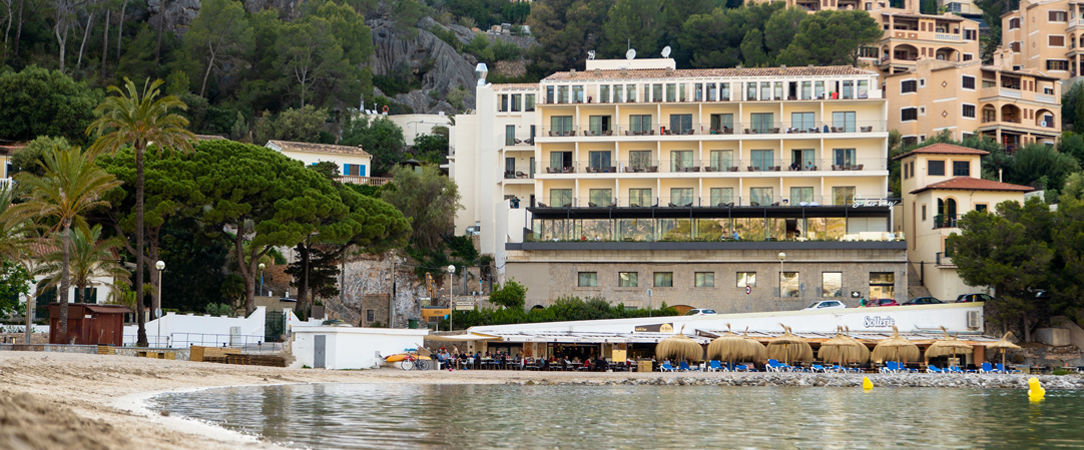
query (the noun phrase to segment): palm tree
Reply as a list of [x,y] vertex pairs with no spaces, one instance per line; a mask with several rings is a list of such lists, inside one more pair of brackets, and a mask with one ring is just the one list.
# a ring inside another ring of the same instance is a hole
[[[91,228],[76,227],[71,237],[70,273],[71,283],[76,286],[77,292],[85,293],[92,280],[96,278],[105,278],[125,280],[130,274],[115,253],[119,243],[114,239],[102,239],[101,234],[102,229],[101,225],[95,225]],[[43,287],[52,287],[59,284],[62,270],[63,251],[55,251],[46,255],[44,263],[38,268],[38,274],[47,275]],[[109,287],[116,288],[115,283],[108,283]],[[127,284],[122,281],[119,285]]]
[[[5,259],[21,263],[29,272],[33,273],[34,258],[28,258],[26,253],[32,240],[31,235],[34,230],[29,221],[16,218],[10,208],[14,203],[17,197],[13,184],[9,183],[0,184],[0,261]],[[27,296],[25,314],[26,318],[25,343],[30,344],[31,327],[33,318],[32,301],[36,296]]]
[[93,154],[112,153],[127,145],[134,146],[136,162],[136,222],[135,226],[136,242],[136,303],[138,331],[137,345],[145,347],[148,343],[145,329],[143,308],[144,246],[144,151],[153,143],[157,149],[168,148],[186,151],[191,150],[195,135],[186,129],[189,121],[173,110],[187,110],[186,104],[174,95],[160,96],[159,88],[163,82],[159,80],[145,82],[143,89],[139,91],[131,80],[125,78],[124,91],[115,86],[109,86],[108,91],[114,94],[106,98],[94,111],[99,117],[87,127],[87,135],[97,132],[99,136],[90,149]]
[[96,207],[109,205],[101,197],[106,191],[120,185],[119,181],[96,165],[91,157],[79,148],[75,147],[65,150],[54,149],[43,155],[42,165],[46,172],[41,177],[25,172],[16,174],[16,181],[28,190],[26,201],[8,208],[14,220],[24,220],[35,218],[51,223],[50,234],[60,233],[63,252],[59,294],[59,335],[63,342],[67,341],[68,293],[70,283],[70,273],[71,231],[72,225],[87,226],[81,214]]

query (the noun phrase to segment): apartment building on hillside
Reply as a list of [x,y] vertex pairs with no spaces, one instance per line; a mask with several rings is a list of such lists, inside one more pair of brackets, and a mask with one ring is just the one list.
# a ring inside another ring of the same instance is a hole
[[[948,131],[953,139],[959,140],[971,135],[981,134],[997,141],[1011,151],[1024,145],[1038,143],[1054,144],[1061,131],[1060,84],[1056,78],[1032,73],[1020,72],[992,65],[983,65],[977,60],[966,63],[952,63],[934,60],[921,60],[913,71],[886,75],[884,86],[889,103],[889,128],[899,131],[905,146],[915,144],[944,131]],[[1007,54],[1003,51],[994,57],[996,62],[1007,61]]]
[[1084,21],[1082,17],[1084,9],[1080,3],[1063,0],[1020,0],[1018,9],[1004,13],[1001,17],[1002,25],[1002,46],[1009,48],[1013,52],[1012,69],[1038,73],[1063,80],[1078,76],[1084,68],[1080,48],[1084,46]]
[[[839,298],[855,304],[861,296],[906,298],[906,261],[903,237],[890,231],[892,201],[887,198],[887,103],[878,85],[878,72],[846,66],[678,70],[671,59],[589,60],[586,71],[555,72],[528,91],[519,86],[479,85],[479,108],[471,118],[457,117],[453,174],[457,182],[477,183],[477,189],[460,187],[465,197],[476,194],[478,203],[491,202],[494,216],[463,210],[457,220],[457,230],[477,219],[484,248],[490,242],[504,251],[497,263],[499,277],[527,284],[528,307],[545,304],[562,296],[602,297],[634,307],[674,305],[732,311],[797,309],[818,298]],[[507,150],[518,145],[498,131],[518,120],[523,127],[535,126],[533,160]],[[536,93],[532,123],[525,110],[515,121],[496,104],[505,92]],[[527,182],[530,193],[500,183],[509,174]],[[532,171],[527,177],[518,177],[523,167]]]

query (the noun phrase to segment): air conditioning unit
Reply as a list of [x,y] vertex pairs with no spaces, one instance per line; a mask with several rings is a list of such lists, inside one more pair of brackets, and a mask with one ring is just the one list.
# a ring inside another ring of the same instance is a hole
[[967,316],[967,328],[973,330],[982,328],[982,317],[980,311],[968,311]]

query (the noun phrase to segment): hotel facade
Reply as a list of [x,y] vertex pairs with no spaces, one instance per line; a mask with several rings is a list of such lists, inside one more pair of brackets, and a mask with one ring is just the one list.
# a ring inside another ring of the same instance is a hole
[[[478,87],[478,110],[471,118],[457,118],[452,173],[466,200],[469,191],[479,199],[457,215],[457,230],[476,223],[484,253],[493,248],[501,280],[514,279],[528,285],[528,306],[543,306],[562,296],[598,297],[636,307],[667,305],[714,308],[722,312],[796,309],[824,297],[856,303],[860,297],[907,298],[905,242],[889,229],[892,202],[887,197],[887,105],[875,71],[844,67],[678,70],[671,59],[589,60],[586,71],[556,72],[532,88],[482,84]],[[503,111],[503,96],[534,93],[532,111]],[[520,129],[534,130],[529,153],[521,154]]]

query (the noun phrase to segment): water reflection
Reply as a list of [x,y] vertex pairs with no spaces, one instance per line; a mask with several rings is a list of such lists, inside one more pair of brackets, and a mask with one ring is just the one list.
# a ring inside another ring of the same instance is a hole
[[328,384],[232,388],[166,395],[155,399],[159,407],[177,414],[204,419],[234,429],[261,434],[278,442],[313,447],[600,447],[880,447],[897,445],[950,447],[1084,447],[1084,436],[1074,423],[1084,412],[1081,392],[1051,390],[1042,404],[1030,405],[1023,390],[918,389],[878,388],[868,393],[849,388],[810,388],[686,386],[557,386]]

